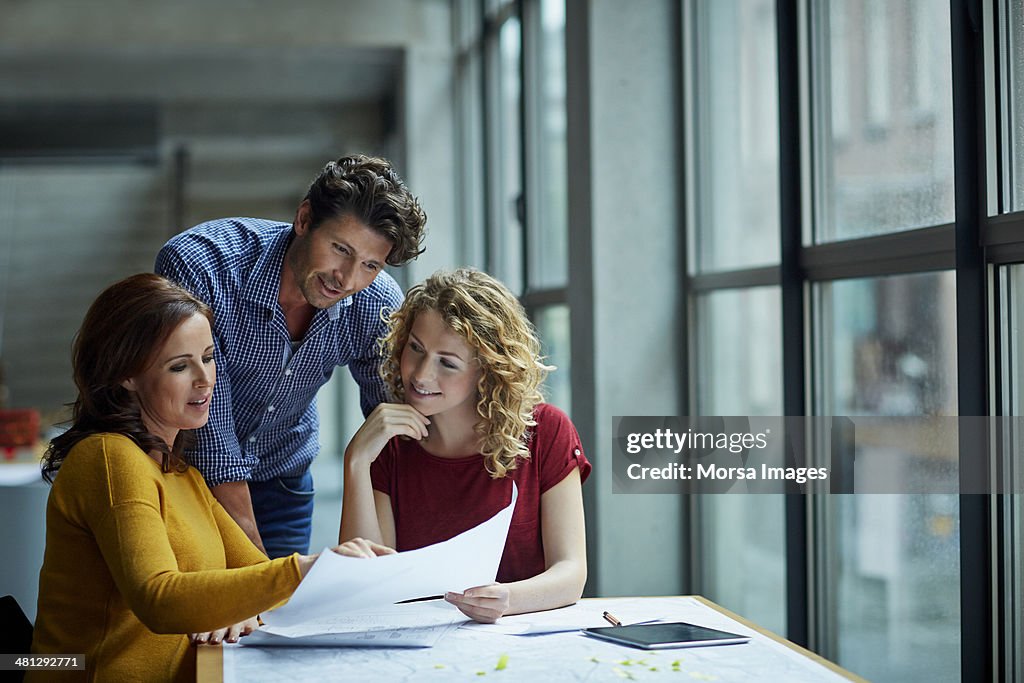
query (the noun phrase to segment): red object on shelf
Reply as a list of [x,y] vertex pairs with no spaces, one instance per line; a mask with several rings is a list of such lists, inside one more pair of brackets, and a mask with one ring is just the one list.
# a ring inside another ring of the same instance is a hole
[[6,453],[13,453],[13,449],[20,448],[32,448],[39,438],[40,422],[40,415],[38,411],[33,409],[18,409],[16,410],[0,410],[0,448]]

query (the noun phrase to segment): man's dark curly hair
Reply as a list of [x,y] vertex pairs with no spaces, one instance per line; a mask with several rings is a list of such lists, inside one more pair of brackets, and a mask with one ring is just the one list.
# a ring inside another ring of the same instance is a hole
[[389,265],[400,266],[415,258],[424,251],[422,244],[425,232],[426,213],[387,160],[363,155],[351,155],[328,163],[310,186],[304,199],[310,203],[310,228],[315,229],[324,221],[350,214],[390,240],[393,246],[386,260]]

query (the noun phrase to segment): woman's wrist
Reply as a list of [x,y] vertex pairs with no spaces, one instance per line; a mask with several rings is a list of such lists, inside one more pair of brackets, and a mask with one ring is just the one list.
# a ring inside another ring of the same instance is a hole
[[313,555],[298,555],[298,566],[301,578],[305,578],[311,568],[318,558],[319,554]]
[[350,447],[345,450],[344,459],[344,466],[347,471],[355,473],[364,471],[368,471],[372,462],[372,458],[367,457],[357,449]]

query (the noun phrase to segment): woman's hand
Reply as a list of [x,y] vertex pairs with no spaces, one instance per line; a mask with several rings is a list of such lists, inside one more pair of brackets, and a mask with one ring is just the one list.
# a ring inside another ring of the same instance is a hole
[[453,604],[463,613],[475,621],[483,623],[493,623],[509,610],[510,600],[510,592],[508,587],[502,584],[495,583],[488,585],[475,587],[468,589],[462,593],[451,592],[445,593],[445,600]]
[[396,551],[392,548],[358,537],[352,539],[330,549],[337,554],[350,557],[371,558],[384,555],[395,554]]
[[215,645],[223,641],[231,643],[237,642],[240,637],[248,635],[254,631],[259,627],[259,622],[255,616],[244,621],[225,628],[215,630],[210,632],[197,633],[193,633],[189,636],[191,644],[203,644],[208,642]]
[[410,405],[390,403],[381,403],[373,410],[352,438],[345,452],[346,464],[368,466],[375,460],[389,440],[395,436],[405,436],[419,440],[427,436],[427,430],[430,420]]
[[[371,558],[383,555],[393,554],[397,551],[392,548],[362,538],[356,537],[330,549],[334,552],[344,556],[362,558]],[[320,553],[312,555],[299,555],[298,560],[301,579],[306,576],[319,557]]]

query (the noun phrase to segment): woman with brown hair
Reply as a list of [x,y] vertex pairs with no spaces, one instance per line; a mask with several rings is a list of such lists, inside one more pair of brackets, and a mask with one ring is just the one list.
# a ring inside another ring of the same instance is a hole
[[[317,557],[296,554],[270,561],[253,544],[210,493],[201,475],[182,457],[189,431],[206,424],[216,372],[213,360],[212,313],[205,304],[159,275],[140,273],[108,287],[92,304],[74,342],[72,357],[77,394],[71,429],[52,441],[43,462],[44,477],[53,483],[47,506],[47,534],[32,652],[36,654],[85,653],[86,680],[188,680],[194,676],[194,641],[234,640],[256,627],[255,615],[288,599]],[[335,553],[367,558],[394,551],[360,539],[335,547]]]

